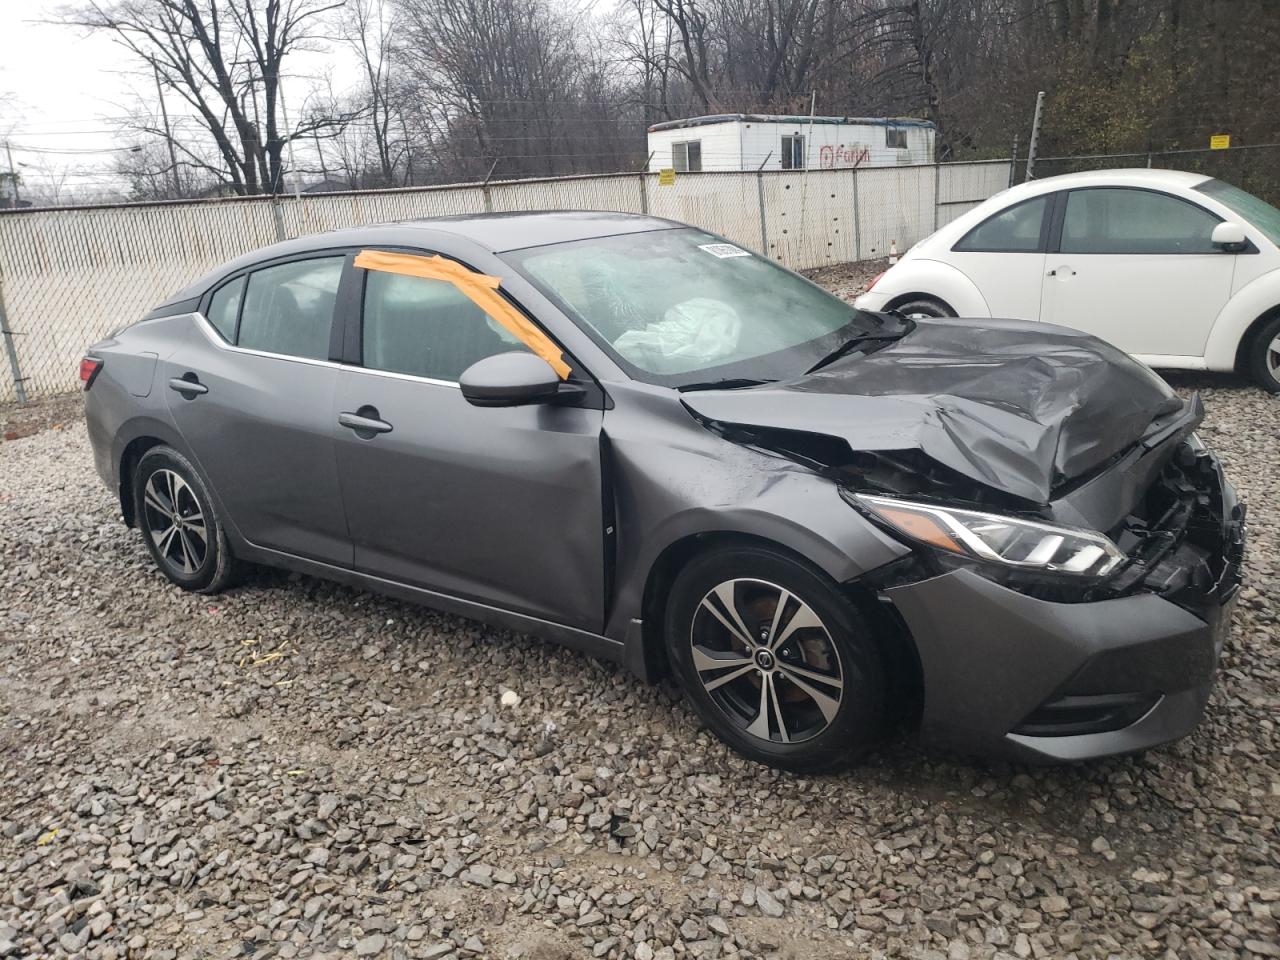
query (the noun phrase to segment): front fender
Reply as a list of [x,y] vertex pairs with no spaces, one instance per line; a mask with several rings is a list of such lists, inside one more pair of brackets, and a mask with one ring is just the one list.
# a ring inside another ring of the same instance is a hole
[[1234,370],[1239,344],[1251,325],[1260,317],[1280,306],[1280,270],[1274,270],[1251,281],[1230,299],[1216,318],[1208,336],[1204,353],[1206,369],[1214,371],[1230,372]]
[[923,258],[909,258],[901,261],[882,276],[873,290],[856,300],[854,305],[861,309],[881,310],[894,300],[908,294],[923,294],[943,300],[961,317],[988,318],[992,315],[985,299],[976,285],[960,270],[945,262]]
[[607,635],[622,638],[630,621],[641,619],[646,585],[664,552],[680,542],[699,535],[738,535],[768,541],[806,558],[837,582],[848,581],[905,555],[910,549],[873,526],[841,498],[834,482],[802,466],[724,440],[698,426],[694,446],[667,446],[660,450],[616,436],[610,438],[618,516],[617,577]]

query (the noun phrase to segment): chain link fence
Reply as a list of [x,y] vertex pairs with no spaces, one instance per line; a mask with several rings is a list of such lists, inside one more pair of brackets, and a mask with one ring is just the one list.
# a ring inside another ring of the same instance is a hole
[[894,242],[901,251],[1009,184],[1013,172],[1009,160],[949,164],[757,173],[681,173],[673,184],[661,185],[657,174],[637,173],[347,193],[25,210],[0,212],[0,401],[38,397],[77,388],[77,363],[87,346],[116,328],[138,318],[177,289],[229,259],[279,240],[343,227],[416,218],[485,212],[580,209],[652,214],[692,224],[768,256],[795,270],[886,256]]

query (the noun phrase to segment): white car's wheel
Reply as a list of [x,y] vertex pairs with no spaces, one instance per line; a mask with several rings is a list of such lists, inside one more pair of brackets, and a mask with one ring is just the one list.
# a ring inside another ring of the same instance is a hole
[[1256,383],[1265,390],[1272,393],[1280,393],[1280,314],[1264,324],[1253,337],[1247,361],[1249,372]]
[[891,309],[910,319],[944,318],[957,316],[956,312],[944,302],[930,297],[912,297],[905,301],[894,305]]

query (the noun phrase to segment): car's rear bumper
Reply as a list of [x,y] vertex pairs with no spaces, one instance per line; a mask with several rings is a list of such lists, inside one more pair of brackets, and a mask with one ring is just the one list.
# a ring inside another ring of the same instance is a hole
[[[1218,488],[1196,509],[1198,547],[1185,553],[1186,577],[1170,567],[1185,560],[1182,553],[1167,554],[1150,572],[1162,584],[1177,584],[1163,593],[1143,581],[1129,595],[1089,602],[1056,602],[1025,594],[964,568],[884,590],[910,631],[918,653],[924,681],[921,733],[926,740],[970,752],[1034,761],[1069,761],[1137,751],[1188,735],[1200,720],[1230,623],[1244,550],[1244,512],[1214,460],[1205,482]],[[1203,546],[1210,540],[1217,555],[1206,565]],[[1218,528],[1206,539],[1207,524]]]

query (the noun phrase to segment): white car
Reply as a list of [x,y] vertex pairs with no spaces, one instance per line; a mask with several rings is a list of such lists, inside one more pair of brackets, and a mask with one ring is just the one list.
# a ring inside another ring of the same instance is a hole
[[1223,181],[1188,172],[1136,169],[1070,174],[1022,184],[998,194],[921,241],[875,281],[855,305],[872,311],[893,309],[910,316],[998,317],[1051,322],[1093,333],[1153,367],[1240,372],[1250,375],[1266,390],[1280,393],[1280,209]]

